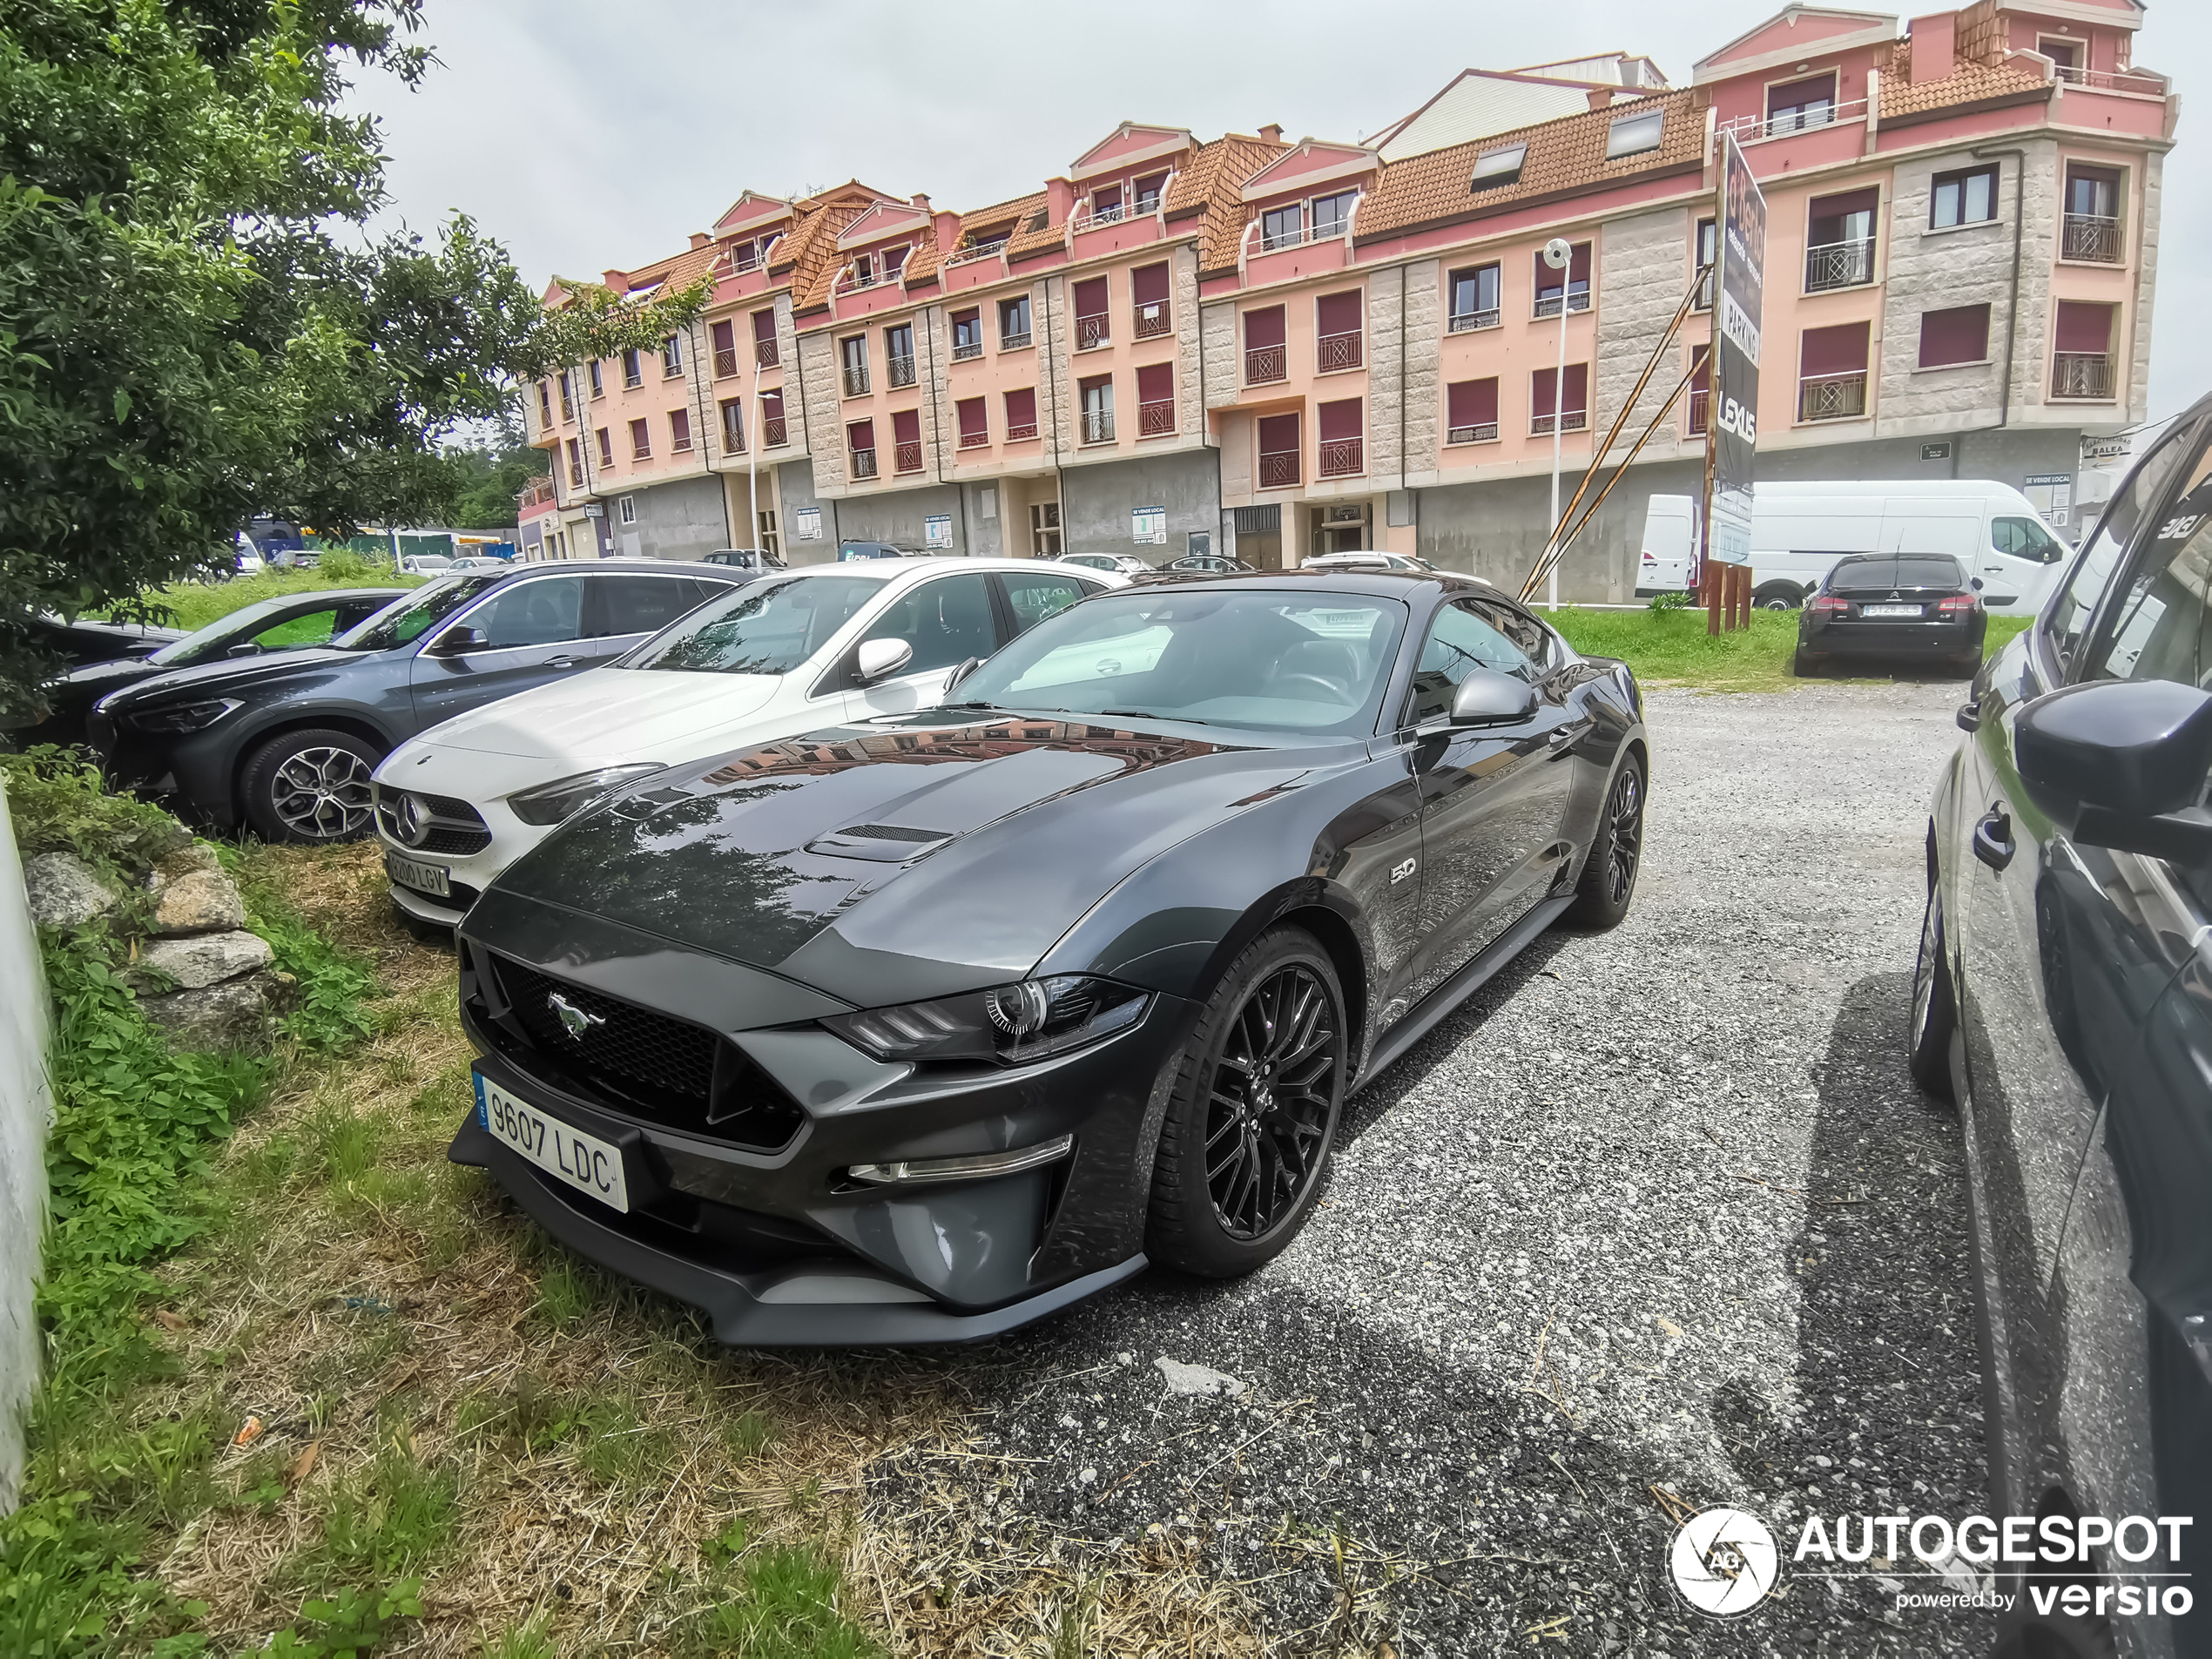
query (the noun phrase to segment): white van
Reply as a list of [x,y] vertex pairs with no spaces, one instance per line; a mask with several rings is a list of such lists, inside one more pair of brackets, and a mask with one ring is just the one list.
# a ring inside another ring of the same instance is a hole
[[[2058,577],[2069,550],[2050,532],[2026,496],[2009,486],[1986,480],[1770,482],[1755,486],[1751,546],[1754,604],[1784,610],[1799,605],[1840,556],[1858,553],[1939,553],[1952,555],[1981,585],[1985,606],[1999,614],[2033,614]],[[1686,587],[1689,559],[1664,556],[1680,537],[1677,526],[1694,506],[1692,497],[1654,496],[1650,501],[1636,591],[1639,597]]]

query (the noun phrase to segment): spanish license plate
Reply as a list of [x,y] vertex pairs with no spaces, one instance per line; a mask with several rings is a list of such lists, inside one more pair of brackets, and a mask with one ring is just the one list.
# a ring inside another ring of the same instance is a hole
[[1862,607],[1861,615],[1869,617],[1899,618],[1919,618],[1923,614],[1923,607],[1918,604],[1869,604]]
[[521,1102],[477,1073],[473,1074],[480,1125],[506,1146],[570,1187],[624,1213],[630,1211],[622,1150]]
[[448,867],[409,858],[388,851],[385,856],[385,866],[389,878],[401,885],[442,898],[451,896]]

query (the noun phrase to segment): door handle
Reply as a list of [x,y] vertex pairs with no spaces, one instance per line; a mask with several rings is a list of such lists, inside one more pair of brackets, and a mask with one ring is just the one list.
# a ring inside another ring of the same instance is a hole
[[1993,870],[2001,872],[2009,865],[2015,853],[2009,816],[2001,811],[1993,810],[1976,824],[1973,838],[1973,851],[1975,857]]
[[546,666],[556,668],[564,668],[575,666],[575,658],[565,654],[548,660]]
[[1549,735],[1548,741],[1550,752],[1554,757],[1565,752],[1595,725],[1593,718],[1585,718],[1555,728]]

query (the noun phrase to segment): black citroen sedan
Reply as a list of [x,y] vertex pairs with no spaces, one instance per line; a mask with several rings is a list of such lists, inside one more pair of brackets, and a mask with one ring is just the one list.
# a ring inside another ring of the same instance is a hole
[[1317,1202],[1344,1102],[1554,921],[1609,927],[1627,912],[1637,874],[1648,765],[1639,691],[1625,664],[1581,657],[1532,613],[1469,578],[1368,572],[1231,575],[1102,593],[1041,624],[952,686],[945,704],[669,768],[580,814],[503,872],[460,927],[462,1014],[476,1049],[476,1102],[448,1156],[487,1169],[546,1230],[604,1264],[708,1311],[723,1340],[750,1345],[917,1342],[981,1338],[1036,1318],[1159,1263],[1204,1276],[1244,1274],[1281,1251]]
[[1947,555],[1911,554],[1847,556],[1838,559],[1802,609],[1795,667],[1799,675],[1819,671],[1835,657],[1934,659],[1962,673],[1970,673],[1980,663],[1987,624],[1979,578],[1971,578],[1959,560]]
[[[2039,1519],[2033,1561],[2000,1565],[1998,1589],[2014,1595],[2008,1654],[2212,1655],[2206,1531],[2212,1527],[2212,397],[2178,419],[2123,483],[2041,615],[1983,669],[1957,719],[1967,733],[1939,778],[1926,837],[1927,899],[1912,1004],[1911,1065],[1926,1088],[1957,1104],[1964,1132],[1994,1515]],[[2133,1517],[2164,1521],[2150,1547]]]

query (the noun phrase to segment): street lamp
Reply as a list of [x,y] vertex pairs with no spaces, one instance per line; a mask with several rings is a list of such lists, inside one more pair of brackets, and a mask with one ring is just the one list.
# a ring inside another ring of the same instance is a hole
[[[1553,445],[1548,527],[1546,550],[1548,609],[1556,611],[1560,602],[1555,551],[1560,513],[1560,494],[1564,406],[1564,381],[1569,280],[1563,274],[1560,289],[1558,346],[1554,388]],[[1565,273],[1571,265],[1572,246],[1564,238],[1554,237],[1546,243],[1541,256],[1548,268]]]

